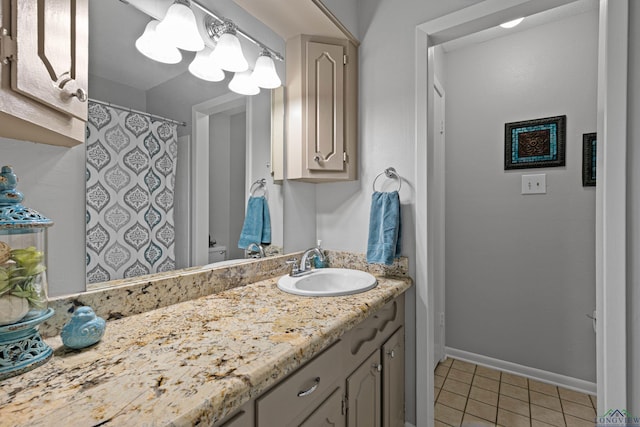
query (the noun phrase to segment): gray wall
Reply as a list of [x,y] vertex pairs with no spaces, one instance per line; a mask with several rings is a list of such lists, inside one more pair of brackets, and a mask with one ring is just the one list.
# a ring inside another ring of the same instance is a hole
[[90,73],[89,78],[89,95],[91,99],[107,102],[121,106],[141,111],[146,111],[147,106],[146,97],[146,92],[142,90],[106,79]]
[[238,242],[244,221],[246,201],[245,196],[245,192],[250,183],[245,182],[245,170],[247,146],[246,121],[247,114],[244,112],[230,116],[230,159],[229,163],[231,168],[228,184],[231,196],[229,205],[230,215],[228,226],[230,238],[227,247],[227,259],[244,258],[244,251],[238,248]]
[[[590,320],[584,315],[595,310],[595,187],[582,187],[582,134],[596,131],[597,45],[597,10],[452,52],[445,56],[446,100],[446,346],[572,377],[595,382],[595,336]],[[566,167],[504,171],[504,123],[558,115],[567,115]],[[546,173],[547,195],[521,195],[521,175]]]
[[629,34],[628,107],[628,132],[627,190],[628,194],[627,227],[628,245],[627,264],[628,268],[627,291],[628,328],[627,332],[628,358],[628,411],[636,416],[640,413],[640,265],[638,261],[640,254],[640,171],[637,166],[640,162],[640,148],[637,143],[640,139],[640,123],[636,120],[640,115],[640,82],[637,77],[640,73],[640,30],[636,24],[640,19],[640,3],[632,0],[630,4]]

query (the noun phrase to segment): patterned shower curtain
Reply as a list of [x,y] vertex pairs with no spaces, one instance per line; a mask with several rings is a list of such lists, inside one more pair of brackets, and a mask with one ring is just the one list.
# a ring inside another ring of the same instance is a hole
[[123,111],[90,101],[86,140],[86,183],[87,283],[94,283],[175,269],[174,193],[177,152],[177,125],[133,112]]

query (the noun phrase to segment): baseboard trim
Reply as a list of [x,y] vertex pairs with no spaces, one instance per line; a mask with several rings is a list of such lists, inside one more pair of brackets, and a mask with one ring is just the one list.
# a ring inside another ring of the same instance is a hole
[[551,372],[489,357],[469,352],[448,347],[445,347],[445,355],[449,357],[503,371],[519,375],[542,382],[562,387],[591,395],[596,395],[597,389],[596,383],[574,378]]
[[416,427],[416,426],[408,422],[405,422],[405,427]]

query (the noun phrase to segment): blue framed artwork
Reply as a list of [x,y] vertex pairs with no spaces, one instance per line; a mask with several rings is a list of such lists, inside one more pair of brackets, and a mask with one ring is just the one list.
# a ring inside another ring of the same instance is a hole
[[583,135],[583,175],[582,173],[583,186],[596,186],[597,142],[596,133],[587,133]]
[[565,166],[566,128],[566,115],[509,123],[505,123],[505,170]]

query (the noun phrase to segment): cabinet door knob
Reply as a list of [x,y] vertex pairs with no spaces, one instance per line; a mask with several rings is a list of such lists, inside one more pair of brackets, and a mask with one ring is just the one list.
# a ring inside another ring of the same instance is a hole
[[316,377],[318,378],[315,378],[315,382],[313,386],[306,390],[305,390],[298,392],[297,396],[299,397],[303,397],[307,396],[311,394],[318,388],[320,381],[320,377]]
[[321,159],[320,156],[316,155],[314,158],[314,160],[316,163],[320,163]]
[[383,371],[382,370],[382,365],[380,364],[375,364],[375,362],[372,366],[372,368],[378,371],[379,372]]
[[392,358],[396,357],[395,356],[395,351],[393,350],[391,350],[386,353]]
[[88,99],[87,93],[84,89],[80,88],[79,88],[74,92],[72,92],[70,96],[72,97],[76,97],[80,102],[86,102]]

